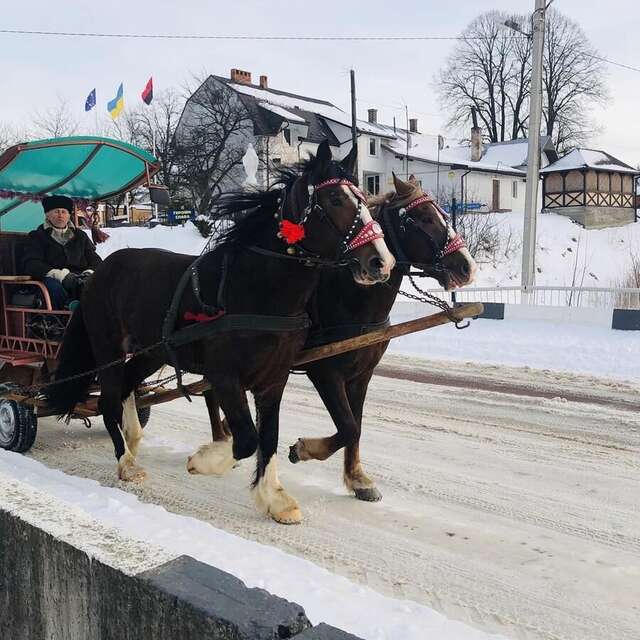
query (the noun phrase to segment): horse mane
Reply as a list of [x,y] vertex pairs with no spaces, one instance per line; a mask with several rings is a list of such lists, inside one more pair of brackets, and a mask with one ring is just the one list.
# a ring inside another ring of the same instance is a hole
[[[233,191],[220,194],[214,202],[214,210],[211,216],[212,220],[228,221],[233,223],[230,228],[219,236],[215,244],[216,248],[255,242],[261,232],[264,225],[273,220],[273,215],[281,205],[280,200],[286,192],[290,191],[296,181],[305,174],[311,173],[315,165],[316,157],[310,153],[308,158],[290,166],[276,169],[274,182],[267,188],[250,191]],[[331,163],[335,169],[336,177],[345,178],[355,183],[355,179],[344,170],[338,161]]]
[[367,205],[370,210],[372,209],[377,212],[381,207],[392,202],[399,207],[405,206],[420,196],[425,195],[420,185],[416,182],[406,182],[405,184],[411,187],[411,191],[408,195],[400,196],[394,191],[387,192],[383,194],[376,195],[368,197]]

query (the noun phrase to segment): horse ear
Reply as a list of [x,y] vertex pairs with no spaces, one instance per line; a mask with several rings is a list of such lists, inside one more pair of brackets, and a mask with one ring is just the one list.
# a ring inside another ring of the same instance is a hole
[[329,143],[326,138],[318,147],[316,157],[316,161],[319,167],[323,167],[329,164],[332,159],[332,154],[331,149]]
[[392,173],[393,179],[394,184],[396,192],[399,196],[404,197],[411,195],[415,189],[408,183],[403,181],[397,177],[395,173]]
[[340,163],[342,167],[349,175],[353,175],[355,170],[357,159],[358,151],[356,145],[353,145],[350,151],[344,159]]

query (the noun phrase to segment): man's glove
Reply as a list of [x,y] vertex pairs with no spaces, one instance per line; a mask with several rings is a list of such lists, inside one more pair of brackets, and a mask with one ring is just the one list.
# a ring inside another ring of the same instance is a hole
[[62,284],[66,291],[74,298],[79,284],[79,279],[77,275],[73,272],[69,272],[62,281]]
[[46,273],[46,277],[50,277],[55,279],[62,283],[67,276],[70,275],[70,271],[68,268],[56,269],[55,268]]

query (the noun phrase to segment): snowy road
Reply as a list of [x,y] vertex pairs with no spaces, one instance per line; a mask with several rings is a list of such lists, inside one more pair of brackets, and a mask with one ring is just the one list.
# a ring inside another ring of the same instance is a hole
[[[306,378],[293,377],[285,396],[281,444],[281,476],[287,490],[300,500],[306,518],[302,526],[282,527],[255,513],[247,488],[253,464],[247,461],[223,479],[189,476],[185,470],[185,456],[210,437],[203,401],[177,401],[154,409],[139,459],[151,476],[142,488],[117,483],[110,441],[98,419],[90,432],[77,421],[68,427],[44,418],[32,456],[51,467],[124,488],[173,511],[197,517],[233,533],[279,547],[389,595],[418,601],[478,628],[516,638],[591,640],[637,640],[640,619],[640,418],[637,410],[637,386],[563,374],[474,366],[482,391],[468,388],[469,369],[462,364],[433,363],[441,378],[433,385],[377,375],[371,383],[362,453],[366,471],[376,479],[385,499],[379,504],[360,503],[347,495],[341,484],[341,459],[292,466],[286,459],[286,449],[300,435],[329,435],[330,421]],[[389,357],[385,364],[388,374],[420,376],[422,364]]]

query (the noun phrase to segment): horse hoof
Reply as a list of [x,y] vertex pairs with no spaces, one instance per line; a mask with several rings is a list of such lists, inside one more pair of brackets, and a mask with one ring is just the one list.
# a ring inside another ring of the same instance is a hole
[[281,524],[285,524],[289,525],[296,524],[300,524],[303,518],[301,512],[299,508],[296,507],[279,513],[272,514],[274,513],[270,514],[273,520]]
[[382,496],[381,492],[375,487],[368,487],[366,488],[358,488],[354,489],[355,497],[360,500],[370,502],[377,502],[381,500]]
[[288,458],[291,463],[295,464],[301,461],[301,460],[298,453],[298,443],[295,444],[291,446],[290,446]]
[[125,482],[140,483],[145,481],[147,477],[146,471],[141,467],[129,460],[128,460],[118,466],[118,479]]
[[189,474],[194,475],[202,474],[207,475],[222,476],[233,467],[236,461],[233,456],[231,439],[223,441],[217,441],[200,447],[197,452],[188,457],[186,467]]

